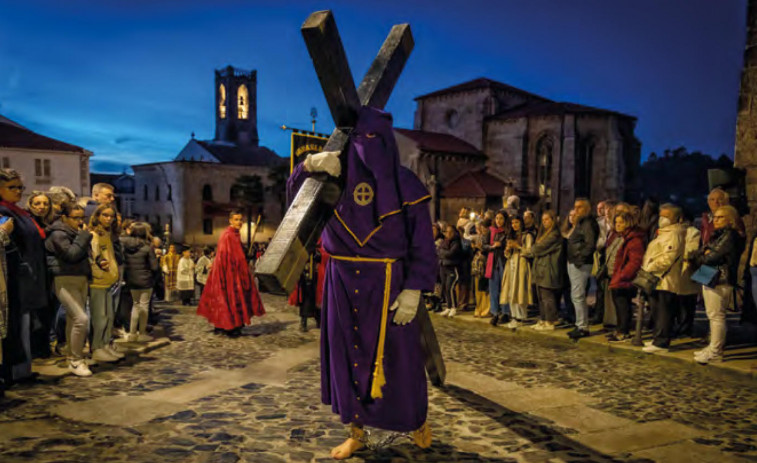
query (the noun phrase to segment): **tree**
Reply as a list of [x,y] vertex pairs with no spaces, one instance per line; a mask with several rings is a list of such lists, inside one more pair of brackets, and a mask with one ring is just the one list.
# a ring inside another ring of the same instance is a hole
[[231,202],[244,211],[247,219],[248,231],[247,247],[250,248],[251,244],[252,228],[251,229],[253,209],[261,213],[263,208],[264,200],[264,187],[260,176],[256,175],[242,175],[236,179],[231,188]]
[[268,178],[270,184],[266,187],[266,191],[274,196],[278,200],[280,207],[282,218],[286,210],[286,186],[289,175],[289,165],[284,162],[269,169]]

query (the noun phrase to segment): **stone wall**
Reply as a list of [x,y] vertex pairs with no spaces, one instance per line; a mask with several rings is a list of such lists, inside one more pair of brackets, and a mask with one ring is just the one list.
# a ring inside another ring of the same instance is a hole
[[746,190],[748,203],[751,213],[744,218],[749,236],[753,236],[757,228],[757,74],[757,1],[749,0],[748,4],[746,45],[745,49],[738,106],[738,116],[736,129],[735,152],[735,166],[746,170]]

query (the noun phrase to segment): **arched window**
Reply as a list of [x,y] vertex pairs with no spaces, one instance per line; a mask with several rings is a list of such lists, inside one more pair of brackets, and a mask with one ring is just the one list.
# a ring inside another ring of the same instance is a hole
[[226,89],[224,84],[220,84],[219,87],[218,104],[219,104],[218,108],[219,116],[222,120],[226,118]]
[[146,185],[144,185],[143,192],[143,198],[146,202],[148,199],[148,186]]
[[537,179],[539,187],[539,196],[545,198],[548,205],[552,195],[552,172],[554,145],[553,140],[547,136],[543,136],[537,143],[536,149],[537,165]]
[[238,89],[237,102],[238,100],[238,119],[248,119],[249,109],[249,95],[247,87],[243,83]]
[[213,201],[213,197],[212,188],[209,184],[205,184],[202,189],[202,200],[205,201]]
[[160,201],[160,191],[159,186],[156,185],[155,188],[155,201]]
[[171,185],[167,185],[167,200],[171,201],[172,199],[172,187]]
[[575,193],[576,197],[582,197],[591,198],[592,168],[594,154],[598,143],[596,139],[592,137],[584,141],[580,146],[576,157],[575,168]]

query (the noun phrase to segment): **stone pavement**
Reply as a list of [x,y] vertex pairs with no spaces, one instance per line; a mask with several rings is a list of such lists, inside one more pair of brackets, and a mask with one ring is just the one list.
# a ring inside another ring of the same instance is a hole
[[[751,325],[738,326],[739,313],[730,313],[728,321],[728,344],[725,349],[724,362],[711,364],[703,368],[714,368],[721,369],[734,373],[747,375],[757,380],[757,330]],[[696,350],[702,349],[706,344],[702,343],[700,338],[681,337],[672,340],[669,352],[651,354],[672,360],[696,364],[693,354]],[[580,344],[610,350],[618,350],[641,353],[641,347],[634,346],[629,342],[609,343],[605,336],[607,332],[602,325],[594,325],[590,327],[592,335],[579,341]],[[546,336],[567,342],[573,342],[567,337],[567,333],[573,328],[568,326],[559,328],[554,331],[535,331],[527,327],[517,329],[526,335]],[[467,311],[456,314],[455,319],[465,321],[485,324],[489,323],[489,318],[473,318],[473,312]],[[709,330],[706,318],[703,313],[698,313],[697,324],[703,334]],[[651,332],[645,331],[643,337],[644,341],[651,341],[652,337]],[[497,329],[508,330],[503,325]]]
[[[13,388],[0,403],[0,462],[255,462],[326,462],[329,449],[343,440],[346,432],[329,408],[320,404],[318,332],[299,333],[294,309],[287,307],[283,298],[263,296],[269,313],[235,340],[215,335],[204,320],[194,315],[194,308],[164,307],[160,316],[172,343],[157,350],[131,357],[121,364],[96,366],[92,378],[59,377]],[[401,436],[391,446],[372,452],[361,452],[350,461],[383,462],[704,462],[757,461],[757,389],[751,379],[720,374],[714,370],[647,356],[618,355],[554,339],[435,317],[434,322],[448,366],[449,380],[445,389],[429,389],[429,419],[436,438],[430,450],[417,449]],[[372,442],[398,437],[382,432],[373,432]]]

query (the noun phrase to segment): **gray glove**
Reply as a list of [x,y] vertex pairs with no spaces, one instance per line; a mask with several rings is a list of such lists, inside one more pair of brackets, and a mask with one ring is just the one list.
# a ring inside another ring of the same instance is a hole
[[400,325],[405,325],[411,322],[414,318],[416,314],[420,300],[421,292],[420,290],[403,289],[400,293],[392,305],[389,309],[391,311],[397,311],[394,317],[394,323]]
[[337,177],[341,174],[341,164],[339,158],[339,151],[325,151],[317,154],[311,154],[307,156],[304,162],[304,169],[308,172],[325,172],[332,176]]

